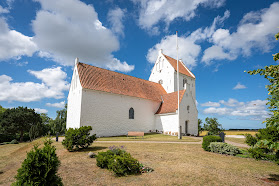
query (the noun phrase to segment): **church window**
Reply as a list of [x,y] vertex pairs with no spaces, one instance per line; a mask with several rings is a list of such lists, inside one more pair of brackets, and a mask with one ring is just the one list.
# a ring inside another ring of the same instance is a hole
[[134,110],[135,109],[131,108],[129,110],[129,119],[134,119]]
[[183,85],[184,89],[187,83],[187,79],[183,79]]
[[187,106],[187,110],[189,114],[190,106]]

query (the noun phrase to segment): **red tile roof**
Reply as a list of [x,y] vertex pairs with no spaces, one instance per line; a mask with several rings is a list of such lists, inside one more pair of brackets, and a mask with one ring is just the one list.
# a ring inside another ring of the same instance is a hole
[[[184,62],[180,61],[178,62],[180,62],[179,65],[179,73],[180,73],[193,78],[195,79],[195,77],[190,71],[184,64],[181,64]],[[169,62],[173,67],[175,70],[176,72],[177,70],[177,60],[168,56],[164,54],[163,54],[164,56]]]
[[78,63],[77,66],[79,76],[81,85],[83,88],[107,92],[111,93],[124,95],[142,98],[160,102],[161,100],[161,95],[168,94],[165,90],[160,84],[145,80],[112,71],[100,68],[82,63]]
[[[163,102],[156,113],[155,114],[171,113],[176,112],[176,111],[178,107],[177,102],[178,96],[178,92],[177,91],[172,93],[166,94],[162,96]],[[181,90],[179,91],[179,95],[180,101],[179,101],[180,103],[182,99],[186,90]]]

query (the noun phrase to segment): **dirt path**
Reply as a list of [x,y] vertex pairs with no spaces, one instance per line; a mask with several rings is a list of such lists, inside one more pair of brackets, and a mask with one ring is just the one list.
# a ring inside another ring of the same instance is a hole
[[246,144],[243,144],[234,142],[227,140],[224,141],[227,143],[238,147],[243,147],[248,148],[250,147]]
[[[197,142],[185,142],[169,141],[94,141],[94,143],[154,143],[158,144],[163,143],[163,144],[167,143],[176,144],[202,144],[202,138],[200,137],[198,137],[201,141]],[[232,145],[239,147],[243,147],[248,148],[249,146],[245,144],[236,143],[231,141],[226,140],[225,142]],[[59,142],[62,142],[64,138],[65,137],[59,137]],[[190,138],[196,139],[198,138],[196,137],[192,137]],[[52,139],[55,140],[55,138]]]

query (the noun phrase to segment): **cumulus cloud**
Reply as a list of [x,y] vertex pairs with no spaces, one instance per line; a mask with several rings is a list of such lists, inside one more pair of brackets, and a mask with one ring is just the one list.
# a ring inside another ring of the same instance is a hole
[[244,85],[238,82],[237,85],[232,89],[236,90],[241,89],[245,89],[248,88]]
[[103,67],[107,67],[107,65],[113,66],[126,65],[121,62],[114,64],[114,57],[111,53],[119,49],[119,42],[117,38],[111,30],[104,27],[98,18],[96,11],[92,5],[88,5],[78,0],[62,0],[58,1],[54,0],[34,0],[41,4],[41,8],[37,13],[35,18],[32,22],[33,30],[35,34],[34,39],[40,49],[39,57],[47,57],[63,65],[74,65],[74,60],[77,56],[82,61]]
[[14,30],[10,30],[6,21],[3,17],[0,17],[0,44],[1,42],[0,49],[0,61],[10,59],[10,58],[19,59],[23,56],[32,56],[34,52],[38,49],[36,44],[34,42],[32,37],[29,37],[22,34]]
[[266,109],[266,105],[267,101],[265,100],[256,100],[245,102],[239,102],[238,100],[234,99],[230,99],[227,101],[221,100],[218,102],[210,102],[212,103],[216,103],[216,105],[212,104],[211,105],[207,103],[201,105],[204,106],[210,106],[202,111],[205,114],[211,114],[215,115],[233,117],[237,117],[242,119],[257,120],[261,120],[261,121],[269,117],[269,113]]
[[46,103],[46,106],[60,108],[64,108],[65,106],[65,101],[61,101],[63,102],[53,103]]
[[113,32],[122,36],[124,36],[124,27],[123,22],[124,16],[126,12],[126,10],[123,10],[117,7],[118,8],[112,9],[108,12],[108,20],[110,23],[112,27],[113,28],[111,28]]
[[29,70],[28,72],[33,75],[37,78],[42,81],[41,83],[27,82],[12,82],[13,79],[9,76],[5,75],[0,75],[0,101],[16,101],[27,102],[38,101],[44,98],[51,98],[60,99],[65,97],[63,91],[69,90],[69,83],[65,80],[67,76],[65,72],[61,70],[61,66],[56,68],[48,68],[41,71],[35,71]]
[[[178,37],[179,52],[179,56],[187,67],[191,69],[197,65],[197,58],[200,52],[201,48],[199,45],[195,44],[193,40],[192,40],[188,37],[180,36],[182,37]],[[150,63],[155,63],[156,59],[158,55],[158,51],[161,49],[166,52],[165,54],[174,58],[177,56],[176,45],[176,35],[170,35],[163,38],[160,43],[158,43],[148,50],[147,59]]]
[[216,102],[212,102],[211,101],[201,104],[201,106],[206,107],[220,107],[220,103]]
[[3,8],[0,4],[0,14],[7,13],[9,13],[9,9],[5,8]]
[[48,111],[49,110],[38,108],[34,108],[35,112],[40,114],[41,113],[47,113]]
[[218,8],[224,5],[225,0],[186,0],[188,1],[182,0],[178,0],[174,1],[170,0],[132,0],[135,4],[140,6],[140,12],[138,21],[140,27],[149,31],[149,33],[155,34],[159,34],[159,29],[158,23],[161,21],[165,23],[167,29],[171,22],[177,18],[181,18],[187,21],[191,20],[196,14],[196,10],[200,5],[209,7],[214,8]]
[[279,3],[275,2],[268,8],[257,11],[247,13],[240,22],[235,32],[231,32],[227,29],[217,29],[209,39],[214,45],[206,49],[202,58],[202,61],[208,64],[213,60],[223,60],[225,59],[230,60],[234,60],[240,55],[246,56],[250,56],[253,50],[259,50],[263,52],[268,52],[272,47],[271,43],[273,39],[274,34],[278,32],[277,23],[277,17],[279,17]]

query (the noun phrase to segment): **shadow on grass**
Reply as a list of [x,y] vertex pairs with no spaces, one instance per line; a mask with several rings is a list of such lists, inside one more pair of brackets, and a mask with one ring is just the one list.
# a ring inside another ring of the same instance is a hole
[[104,147],[98,146],[99,147],[92,146],[94,147],[89,147],[85,149],[81,149],[75,152],[86,152],[93,151],[97,151],[105,149],[109,148],[108,147]]
[[279,185],[279,174],[269,174],[269,177],[267,178],[262,178],[262,180],[270,183],[274,183],[275,185]]
[[270,178],[269,176],[268,180],[273,181],[279,182],[279,174],[269,174]]

